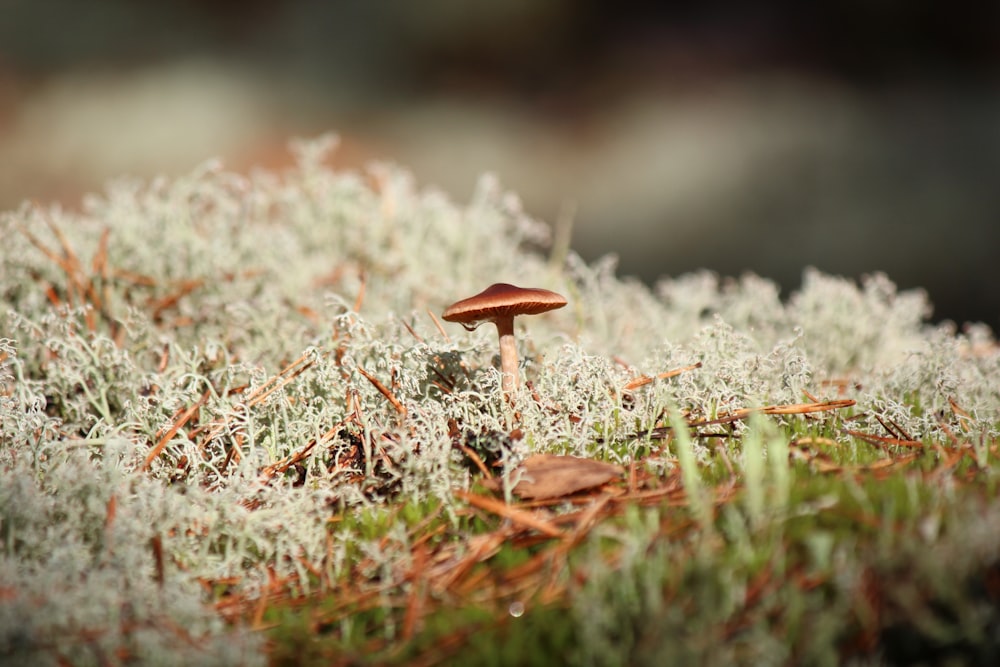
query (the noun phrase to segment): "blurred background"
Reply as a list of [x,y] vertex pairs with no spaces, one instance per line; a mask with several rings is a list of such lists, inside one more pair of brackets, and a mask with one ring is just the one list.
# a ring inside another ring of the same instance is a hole
[[883,270],[903,288],[923,287],[935,305],[934,320],[983,321],[1000,329],[1000,275],[995,257],[1000,239],[1000,2],[799,2],[794,0],[602,3],[591,0],[403,0],[322,2],[318,0],[0,0],[0,210],[12,209],[26,198],[78,206],[81,194],[120,174],[179,174],[216,155],[232,170],[288,165],[287,138],[336,131],[343,139],[334,164],[351,167],[386,158],[411,168],[421,184],[438,186],[460,202],[467,201],[479,174],[490,170],[523,198],[528,212],[547,221],[573,219],[573,246],[589,260],[610,252],[620,256],[620,272],[648,280],[704,268],[735,276],[750,270],[794,290],[806,266],[852,277]]

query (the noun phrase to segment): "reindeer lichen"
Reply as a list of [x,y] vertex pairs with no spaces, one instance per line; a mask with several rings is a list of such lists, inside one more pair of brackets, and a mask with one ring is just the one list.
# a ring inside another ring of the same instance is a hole
[[[783,303],[775,284],[753,275],[726,281],[706,272],[664,279],[652,289],[616,275],[613,259],[589,264],[573,253],[556,269],[536,250],[548,240],[547,228],[524,213],[517,198],[486,176],[465,207],[432,190],[418,190],[411,175],[396,166],[378,165],[363,174],[326,167],[330,140],[296,143],[297,166],[285,173],[232,174],[209,162],[183,178],[115,182],[77,211],[29,205],[1,217],[0,323],[0,659],[35,664],[264,664],[264,636],[226,600],[262,599],[279,584],[299,595],[332,589],[353,572],[363,572],[375,588],[401,582],[420,552],[408,525],[391,521],[400,507],[420,507],[449,526],[467,525],[460,496],[480,479],[467,451],[490,461],[509,501],[518,463],[538,452],[592,457],[665,475],[676,470],[678,449],[670,433],[686,423],[720,431],[682,441],[685,482],[699,492],[698,520],[708,529],[715,520],[708,489],[725,470],[712,439],[748,437],[753,462],[721,452],[755,483],[782,487],[749,494],[750,529],[730,515],[721,534],[737,536],[767,523],[770,500],[789,506],[788,437],[730,416],[749,408],[851,398],[850,425],[825,412],[813,414],[807,428],[836,445],[890,429],[894,441],[950,442],[957,432],[974,444],[978,466],[992,466],[1000,430],[1000,352],[987,328],[927,324],[929,304],[921,292],[901,292],[883,275],[858,284],[807,270],[802,287]],[[439,330],[435,317],[447,303],[502,280],[550,288],[570,297],[570,307],[532,319],[519,336],[525,384],[504,399],[491,331]],[[578,599],[582,606],[621,598],[625,607],[572,616],[593,632],[594,655],[610,655],[614,624],[650,611],[673,629],[681,620],[636,579],[616,593],[610,583],[595,577]],[[648,557],[660,551],[652,516],[630,516],[615,539],[625,546],[622,569],[658,582],[671,574]],[[347,530],[347,516],[369,511],[380,531]],[[827,562],[845,555],[819,538],[811,543]],[[789,661],[785,648],[760,646],[757,653]],[[721,595],[694,570],[683,573],[712,595]],[[404,631],[388,622],[379,632],[389,639]]]

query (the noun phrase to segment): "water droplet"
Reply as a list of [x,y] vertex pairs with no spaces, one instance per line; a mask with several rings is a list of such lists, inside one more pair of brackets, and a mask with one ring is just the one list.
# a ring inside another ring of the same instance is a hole
[[515,618],[519,618],[525,611],[525,607],[523,603],[519,601],[515,601],[510,604],[509,608],[509,612],[511,616]]

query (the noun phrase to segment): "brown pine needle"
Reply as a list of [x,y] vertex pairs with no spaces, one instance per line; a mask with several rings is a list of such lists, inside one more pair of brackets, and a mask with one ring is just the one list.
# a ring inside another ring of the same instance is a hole
[[[476,564],[484,561],[495,555],[510,536],[511,528],[507,526],[490,533],[472,536],[468,541],[468,551],[456,562],[448,562],[448,566],[434,583],[434,591],[440,591],[448,590],[468,574]],[[488,576],[489,572],[484,569],[483,574]]]
[[151,464],[160,454],[168,443],[173,437],[197,412],[207,401],[210,395],[210,390],[206,390],[195,404],[188,408],[165,434],[160,439],[147,456],[141,468],[143,470],[147,470]]
[[759,413],[771,415],[786,415],[803,414],[828,411],[847,408],[856,405],[855,401],[851,399],[839,399],[824,402],[801,404],[775,405],[759,408],[748,408],[740,409],[711,420],[699,420],[687,424],[692,427],[730,423],[744,419],[754,413]]
[[276,475],[285,473],[290,467],[300,462],[306,458],[318,442],[312,439],[308,444],[298,451],[276,463],[268,466],[262,470],[259,477],[259,481],[265,483],[269,481]]
[[204,281],[199,279],[186,280],[181,281],[177,289],[172,293],[160,298],[150,300],[148,305],[152,312],[152,316],[154,320],[160,320],[164,311],[174,306],[183,298],[204,285]]
[[301,462],[307,458],[312,450],[318,445],[324,445],[332,440],[339,433],[347,420],[341,420],[317,439],[312,440],[299,450],[291,455],[278,462],[266,467],[261,473],[260,477],[260,481],[265,483],[277,474],[283,474],[291,467]]
[[111,530],[116,516],[117,504],[117,496],[113,493],[107,503],[104,527],[105,534],[109,536]]
[[[93,281],[85,277],[80,260],[66,237],[54,222],[46,214],[43,218],[47,226],[59,242],[63,255],[62,259],[59,263],[66,275],[70,291],[77,294],[81,304],[87,300],[99,310],[99,301],[93,287]],[[88,310],[85,315],[88,330],[92,332],[96,330],[96,322],[93,312]]]
[[661,373],[653,377],[642,375],[628,382],[623,388],[626,392],[646,385],[651,383],[655,380],[669,379],[687,371],[698,369],[703,365],[700,361],[696,363],[686,366]]
[[900,433],[895,431],[887,425],[885,421],[878,415],[874,415],[876,420],[890,436],[895,437],[900,437]]
[[247,401],[247,406],[252,406],[260,403],[267,399],[271,394],[283,388],[289,384],[297,377],[310,368],[314,362],[310,361],[297,369],[289,375],[283,377],[279,374],[280,382],[276,382],[264,392],[256,394],[253,398]]
[[[856,405],[855,401],[851,399],[839,399],[829,401],[804,404],[797,404],[768,406],[760,409],[761,413],[773,415],[781,415],[802,414],[827,411],[846,408]],[[747,416],[753,412],[753,408],[741,411]]]
[[91,264],[92,272],[103,279],[107,279],[109,268],[107,260],[108,243],[110,234],[110,227],[105,227],[102,232],[99,242],[98,249],[93,258]]
[[62,250],[64,260],[61,264],[69,279],[78,290],[81,297],[85,291],[84,286],[80,280],[79,271],[80,263],[79,259],[68,240],[59,228],[54,223],[49,216],[45,215],[43,217],[47,226],[56,238],[60,245]]
[[241,458],[240,452],[243,445],[243,437],[238,433],[233,436],[234,441],[228,449],[227,455],[219,469],[220,475],[224,473],[231,461],[235,460],[237,464],[240,462]]
[[466,456],[470,458],[483,475],[487,478],[491,478],[492,476],[482,459],[475,450],[463,444],[459,444],[459,448]]
[[828,446],[832,447],[836,447],[840,445],[840,443],[831,438],[807,436],[793,440],[791,444],[795,446],[806,446],[816,444]]
[[276,375],[271,377],[247,397],[246,405],[250,406],[255,405],[263,401],[273,392],[287,385],[293,379],[312,366],[315,362],[306,354],[304,354],[292,362]]
[[362,269],[359,273],[360,286],[358,294],[355,302],[353,306],[353,311],[359,314],[364,300],[366,288],[366,274]]
[[159,587],[163,588],[165,577],[165,571],[162,538],[157,532],[150,540],[150,545],[153,553],[154,563],[155,580]]
[[160,359],[157,365],[157,373],[162,374],[168,366],[170,359],[170,348],[169,344],[164,344],[163,347]]
[[[101,279],[104,284],[104,290],[106,295],[108,292],[108,286],[105,279],[106,279],[107,244],[109,236],[109,229],[105,227],[100,238],[98,248],[91,262],[91,273],[93,274],[86,279],[86,292],[96,311],[100,311],[104,308],[106,301],[98,291],[97,286],[97,279]],[[83,278],[83,270],[78,266],[81,276]]]
[[535,514],[508,505],[501,501],[491,498],[470,493],[459,489],[455,495],[474,506],[507,519],[516,524],[539,532],[552,538],[561,538],[565,535],[549,521],[539,518]]
[[[75,276],[76,272],[74,261],[68,257],[60,255],[46,245],[26,228],[22,225],[18,225],[18,229],[27,239],[36,248],[51,261],[61,268],[68,281],[66,288],[66,301],[73,308],[77,302],[77,293],[82,298],[83,289],[77,290],[78,284]],[[46,222],[52,230],[52,225],[46,216]]]
[[62,302],[55,288],[50,284],[46,284],[44,291],[47,299],[54,307],[58,308],[62,306]]
[[17,224],[18,229],[30,243],[51,261],[60,266],[65,272],[68,266],[63,258],[50,249],[35,236],[28,228],[21,224]]
[[889,418],[889,421],[895,429],[898,434],[904,439],[913,441],[915,439],[904,429],[897,423],[893,420]]
[[420,343],[424,343],[425,342],[423,338],[417,334],[410,324],[408,324],[405,320],[401,320],[403,325],[410,334],[416,340]]
[[949,404],[956,415],[967,419],[971,418],[970,414],[965,410],[961,408],[953,398],[948,399]]
[[[954,449],[959,449],[963,446],[961,442],[949,426],[949,425],[939,418],[937,420],[938,425],[943,431]],[[946,454],[944,449],[940,444],[936,444],[936,448],[943,456]]]
[[379,380],[359,366],[357,370],[391,403],[400,416],[406,416],[407,412],[406,408],[393,394],[389,389],[382,384]]
[[450,337],[444,329],[441,323],[435,314],[429,309],[426,311],[431,318],[435,326],[445,340],[446,343],[451,343]]
[[145,287],[153,287],[157,285],[159,281],[155,278],[150,276],[133,272],[123,269],[116,268],[112,270],[112,276],[130,283],[136,286]]
[[560,547],[563,553],[568,553],[570,549],[578,545],[596,524],[600,515],[609,504],[612,499],[610,495],[602,494],[586,509],[582,513],[579,517],[572,531]]
[[74,266],[78,266],[79,262],[78,258],[73,250],[66,237],[48,215],[42,215],[46,225],[57,239],[62,249],[64,256],[69,263]]
[[[441,381],[433,383],[440,388],[444,393],[450,394],[454,388],[455,382],[443,374],[437,367],[431,366],[430,369],[438,378]],[[435,361],[440,362],[439,358],[435,357]]]
[[892,446],[911,447],[909,448],[923,447],[924,443],[916,440],[893,437],[886,437],[869,434],[859,431],[844,429],[844,433],[879,447]]

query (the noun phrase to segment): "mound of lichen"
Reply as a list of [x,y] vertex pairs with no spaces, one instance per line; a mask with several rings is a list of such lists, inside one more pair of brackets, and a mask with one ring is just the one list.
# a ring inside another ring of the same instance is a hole
[[[3,216],[0,285],[0,657],[26,664],[262,664],[264,637],[241,622],[224,622],[221,610],[227,594],[247,598],[275,579],[290,578],[300,593],[342,576],[354,554],[362,552],[386,572],[409,554],[362,535],[328,530],[333,518],[362,507],[432,500],[454,513],[476,474],[456,444],[466,433],[500,442],[499,466],[506,472],[532,452],[570,453],[626,465],[640,457],[654,471],[677,465],[669,450],[653,448],[643,434],[670,427],[669,414],[707,421],[743,408],[845,397],[855,400],[851,430],[875,433],[887,427],[913,441],[946,442],[959,432],[973,444],[980,465],[988,466],[1000,421],[1000,355],[988,329],[927,324],[930,307],[920,292],[899,293],[886,277],[875,275],[860,284],[807,270],[802,287],[783,302],[774,283],[752,276],[729,282],[706,272],[665,280],[653,288],[617,277],[610,259],[590,265],[571,253],[561,262],[546,257],[547,228],[522,212],[517,199],[484,177],[469,204],[459,207],[439,192],[417,189],[407,172],[382,164],[361,175],[326,167],[329,141],[297,145],[297,166],[284,174],[232,175],[210,164],[178,180],[118,181],[75,212],[31,205]],[[524,384],[508,402],[501,393],[495,334],[489,326],[470,332],[434,321],[444,306],[498,281],[546,288],[568,296],[569,308],[517,322]],[[631,380],[697,364],[701,367],[630,391]]]

